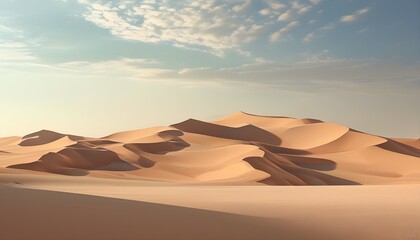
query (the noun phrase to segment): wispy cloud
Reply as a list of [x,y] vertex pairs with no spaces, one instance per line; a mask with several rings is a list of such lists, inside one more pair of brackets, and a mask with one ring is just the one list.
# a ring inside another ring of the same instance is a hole
[[315,39],[315,33],[311,32],[313,33],[309,33],[306,35],[305,36],[303,40],[305,42],[310,42]]
[[308,55],[305,60],[285,64],[268,61],[262,58],[257,58],[254,63],[241,65],[237,67],[225,68],[204,67],[173,69],[162,67],[160,63],[153,60],[129,58],[124,58],[99,62],[79,61],[48,65],[43,64],[39,66],[32,64],[30,67],[49,68],[52,74],[64,74],[66,78],[81,76],[90,78],[147,81],[164,81],[170,83],[186,84],[186,86],[202,85],[233,86],[239,84],[246,86],[256,86],[264,88],[295,91],[351,90],[362,93],[387,91],[391,90],[397,94],[406,93],[412,93],[419,94],[420,70],[420,65],[404,65],[376,60],[362,60],[340,59],[323,56],[312,56]]
[[31,52],[26,44],[22,42],[10,41],[0,41],[0,62],[1,64],[8,63],[8,64],[12,61],[28,61],[35,60],[36,58]]
[[35,43],[33,40],[29,40],[25,38],[24,32],[20,29],[16,28],[10,25],[11,19],[7,18],[0,18],[1,22],[6,19],[9,24],[0,23],[0,66],[7,66],[16,64],[29,63],[34,62],[38,58],[32,53],[31,49]]
[[288,64],[283,64],[271,62],[259,61],[253,64],[248,64],[233,68],[226,68],[216,69],[212,68],[186,69],[181,70],[176,77],[184,81],[191,80],[191,83],[201,80],[209,82],[215,81],[235,84],[237,83],[255,85],[266,87],[298,91],[310,91],[326,89],[339,90],[356,90],[362,93],[387,91],[391,90],[397,94],[413,92],[420,94],[419,90],[420,74],[420,66],[416,65],[403,65],[375,60],[358,60],[327,58],[322,59],[318,58],[307,58],[309,59]]
[[349,15],[342,16],[340,20],[343,22],[348,23],[356,21],[358,18],[367,13],[368,13],[369,9],[370,8],[364,8],[357,11],[356,11]]
[[0,24],[0,32],[16,33],[20,33],[21,31],[17,29],[13,28],[3,25]]
[[312,7],[311,5],[301,4],[300,2],[296,1],[292,1],[291,4],[292,9],[295,9],[296,10],[298,14],[304,14],[308,12]]
[[234,5],[233,7],[233,11],[236,12],[243,12],[249,8],[251,4],[251,0],[247,0],[243,2],[244,3]]
[[337,24],[333,23],[329,23],[323,26],[318,29],[320,31],[325,31],[334,30],[332,29],[336,28]]
[[290,9],[280,15],[278,18],[279,21],[287,21],[291,20],[296,17],[296,13],[292,10]]
[[286,22],[296,20],[299,16],[307,13],[311,10],[312,6],[311,4],[303,4],[298,1],[294,0],[289,2],[290,7],[285,11],[281,13],[278,17],[278,21]]
[[359,30],[358,33],[361,33],[359,34],[364,33],[370,30],[369,29],[369,28],[363,28]]
[[[257,1],[253,0],[234,0],[230,1],[214,0],[210,1],[206,0],[182,1],[152,0],[140,2],[128,1],[117,2],[108,0],[101,1],[97,0],[78,0],[87,8],[83,15],[85,19],[103,28],[108,29],[111,33],[124,39],[152,43],[166,42],[178,47],[200,49],[221,56],[229,49],[241,49],[245,45],[259,39],[274,35],[280,37],[286,30],[290,30],[300,16],[305,14],[311,10],[312,6],[320,2],[313,0],[305,4],[296,0],[285,2],[281,2],[274,0]],[[279,21],[293,24],[287,28],[279,31],[275,29]]]
[[78,1],[87,6],[87,10],[84,15],[87,20],[103,28],[108,29],[115,35],[125,39],[151,43],[166,42],[172,43],[176,46],[194,46],[207,48],[217,55],[223,55],[224,50],[238,48],[243,44],[249,43],[260,37],[270,23],[264,20],[258,20],[255,14],[244,13],[251,11],[249,7],[252,1],[209,1],[203,0],[175,2],[176,1],[144,1],[140,4],[135,4],[134,2],[126,1],[122,4],[109,1],[104,2],[83,0],[84,1]]
[[311,3],[315,5],[319,4],[321,1],[322,0],[310,0]]
[[58,69],[63,69],[77,73],[89,76],[90,77],[105,78],[109,77],[116,78],[138,80],[146,80],[153,79],[157,76],[162,76],[166,73],[171,71],[170,69],[166,69],[161,67],[158,67],[159,63],[158,61],[148,59],[128,58],[123,58],[119,59],[111,60],[99,62],[79,61],[69,62],[52,65],[54,67]]
[[271,9],[274,11],[276,11],[283,10],[287,8],[287,5],[283,3],[281,3],[275,0],[268,0],[264,2],[266,2],[266,3],[269,7]]
[[260,14],[264,16],[268,16],[272,14],[272,13],[271,9],[267,8],[263,9],[262,8],[259,12]]
[[270,40],[271,42],[275,42],[281,39],[286,34],[294,28],[296,28],[299,24],[299,22],[298,21],[294,21],[289,23],[284,27],[279,30],[280,31],[275,32],[271,35]]

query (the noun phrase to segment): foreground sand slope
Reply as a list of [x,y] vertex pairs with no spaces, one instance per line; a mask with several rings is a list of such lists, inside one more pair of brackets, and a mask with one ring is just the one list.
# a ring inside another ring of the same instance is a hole
[[108,178],[137,179],[187,183],[233,184],[306,185],[343,185],[415,183],[420,182],[420,160],[419,139],[391,139],[363,133],[344,126],[313,119],[299,119],[283,117],[269,117],[252,115],[240,112],[212,122],[205,122],[192,119],[167,127],[159,127],[118,133],[100,138],[90,138],[53,132],[44,130],[21,137],[0,138],[0,172],[27,170],[35,171],[41,174],[54,174]]
[[358,239],[409,240],[420,240],[420,184],[396,185],[354,186],[308,186],[304,187],[284,186],[201,186],[169,185],[157,182],[132,181],[128,180],[79,177],[5,174],[0,176],[0,227],[2,239],[12,240],[39,239],[148,239],[164,240],[203,239],[247,239],[350,240]]

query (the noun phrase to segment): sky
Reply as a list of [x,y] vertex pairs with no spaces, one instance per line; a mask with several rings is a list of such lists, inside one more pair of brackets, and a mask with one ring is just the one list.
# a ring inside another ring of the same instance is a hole
[[314,118],[345,125],[358,130],[387,137],[420,138],[420,1],[416,0],[224,0],[114,0],[0,0],[0,136],[20,136],[43,129],[95,137],[104,136],[114,132],[176,123],[191,118],[209,121],[239,111],[263,115],[274,115],[301,118]]

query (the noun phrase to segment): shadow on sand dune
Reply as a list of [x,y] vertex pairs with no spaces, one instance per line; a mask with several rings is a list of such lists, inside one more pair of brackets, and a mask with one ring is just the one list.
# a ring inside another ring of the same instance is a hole
[[127,240],[132,239],[177,239],[181,240],[190,239],[212,240],[217,239],[260,239],[273,240],[288,235],[299,236],[299,229],[294,229],[287,223],[283,223],[279,220],[241,215],[205,210],[159,204],[86,195],[57,192],[6,187],[0,187],[1,209],[0,222],[2,238],[10,240],[33,239],[60,239],[64,240],[121,239]]
[[386,150],[396,152],[402,154],[409,155],[415,157],[420,158],[420,150],[408,145],[389,139],[386,140],[388,141],[384,143],[377,146],[379,147]]
[[280,145],[281,141],[279,137],[263,129],[257,127],[253,125],[247,125],[239,127],[230,127],[201,121],[193,119],[190,119],[185,121],[171,126],[183,131],[186,132],[194,133],[223,138],[240,140],[245,141],[259,142],[274,145]]

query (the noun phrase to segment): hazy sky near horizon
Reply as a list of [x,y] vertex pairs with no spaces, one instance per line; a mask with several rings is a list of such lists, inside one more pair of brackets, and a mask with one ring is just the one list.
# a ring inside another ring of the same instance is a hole
[[158,0],[41,0],[0,0],[0,136],[22,135],[42,129],[92,136],[102,136],[113,132],[175,123],[190,118],[212,120],[237,111],[243,111],[255,114],[314,118],[346,125],[361,131],[392,137],[420,138],[420,1],[414,0],[283,0],[190,0],[180,1]]

